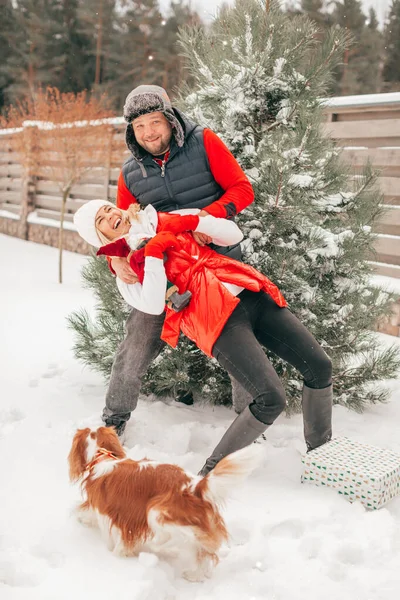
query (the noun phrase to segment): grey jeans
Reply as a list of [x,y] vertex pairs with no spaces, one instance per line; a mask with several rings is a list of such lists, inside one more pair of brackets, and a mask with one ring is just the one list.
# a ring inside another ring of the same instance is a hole
[[[135,410],[138,400],[142,379],[151,363],[159,354],[165,344],[160,338],[165,315],[152,315],[133,309],[126,322],[126,334],[125,338],[118,348],[112,369],[110,381],[106,397],[106,405],[103,412],[103,420],[112,419],[114,423],[129,420],[131,412]],[[252,401],[252,396],[247,392],[232,378],[233,399],[236,412],[241,412],[245,406]]]

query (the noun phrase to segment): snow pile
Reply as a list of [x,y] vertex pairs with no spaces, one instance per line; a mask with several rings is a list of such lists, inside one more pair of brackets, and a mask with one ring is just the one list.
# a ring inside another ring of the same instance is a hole
[[[267,432],[266,463],[235,493],[224,513],[232,538],[211,580],[196,585],[176,578],[171,566],[146,553],[131,559],[116,558],[108,552],[97,531],[82,527],[69,513],[79,498],[79,489],[69,486],[66,459],[76,427],[99,424],[98,416],[103,405],[104,385],[100,377],[83,368],[71,355],[72,336],[66,327],[65,316],[82,304],[91,311],[92,299],[87,291],[81,290],[79,270],[86,258],[65,251],[65,284],[57,284],[57,250],[0,235],[1,253],[3,257],[1,306],[3,318],[1,354],[2,388],[0,411],[0,449],[2,482],[0,494],[0,597],[4,600],[75,600],[121,598],[128,600],[294,600],[353,600],[357,599],[392,600],[400,594],[399,562],[400,558],[400,498],[376,512],[367,512],[361,505],[348,503],[334,491],[300,484],[301,454],[304,450],[301,417],[282,418]],[[127,429],[127,444],[131,458],[147,456],[162,461],[175,462],[195,473],[235,415],[227,409],[148,401],[142,400]],[[393,394],[390,404],[372,407],[363,415],[351,413],[342,407],[334,407],[334,434],[399,451],[400,387],[397,381],[391,383]],[[380,335],[383,345],[396,340]]]

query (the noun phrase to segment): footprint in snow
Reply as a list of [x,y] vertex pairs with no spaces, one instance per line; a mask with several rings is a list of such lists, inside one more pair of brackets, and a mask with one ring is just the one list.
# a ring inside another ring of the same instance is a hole
[[288,519],[290,520],[283,521],[265,529],[264,534],[271,536],[275,536],[289,538],[300,538],[304,534],[305,528],[304,523],[297,519]]
[[63,554],[56,550],[43,544],[39,544],[32,547],[29,552],[21,548],[6,548],[4,542],[0,551],[0,583],[13,587],[34,587],[40,585],[46,577],[49,568],[60,568],[64,563],[65,558]]
[[40,585],[45,578],[48,567],[45,561],[33,557],[28,553],[21,550],[9,549],[5,552],[0,552],[0,582],[12,587],[34,587]]
[[65,556],[60,552],[50,547],[48,547],[44,544],[39,544],[31,548],[31,553],[34,557],[45,560],[50,568],[58,568],[63,565],[65,560]]
[[10,432],[14,431],[16,424],[25,419],[25,414],[18,409],[13,408],[8,410],[0,410],[0,437]]
[[61,375],[64,371],[64,369],[60,368],[59,368],[57,363],[50,363],[48,366],[48,371],[47,371],[41,375],[41,377],[46,379],[50,379],[57,376],[57,375]]

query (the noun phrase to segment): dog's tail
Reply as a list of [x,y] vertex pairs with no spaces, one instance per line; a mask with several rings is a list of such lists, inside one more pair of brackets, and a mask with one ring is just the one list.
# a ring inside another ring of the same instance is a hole
[[264,448],[259,444],[250,444],[250,445],[227,456],[220,461],[213,470],[204,477],[196,486],[196,492],[199,493],[206,499],[217,505],[222,504],[233,488],[239,484],[257,468],[263,461],[265,454]]

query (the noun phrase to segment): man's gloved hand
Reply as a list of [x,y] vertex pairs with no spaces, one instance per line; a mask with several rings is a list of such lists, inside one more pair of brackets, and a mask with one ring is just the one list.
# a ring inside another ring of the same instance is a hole
[[188,231],[194,231],[197,227],[199,223],[199,219],[198,215],[163,215],[158,228],[158,232],[167,231],[171,232],[175,234],[182,233]]
[[174,234],[166,231],[162,231],[149,240],[144,249],[144,253],[145,257],[151,256],[152,257],[163,259],[165,251],[170,248],[178,248],[180,245],[178,240]]

